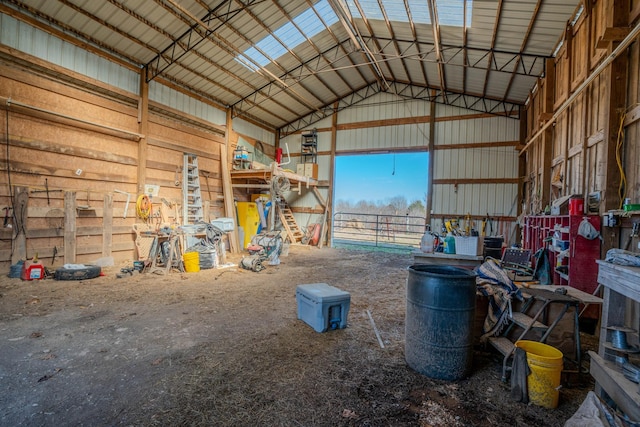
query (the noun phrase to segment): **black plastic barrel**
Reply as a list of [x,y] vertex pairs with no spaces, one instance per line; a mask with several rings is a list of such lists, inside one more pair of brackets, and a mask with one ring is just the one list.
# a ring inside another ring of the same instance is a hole
[[471,371],[473,355],[473,338],[475,314],[476,274],[471,270],[450,266],[441,266],[417,264],[409,267],[409,275],[407,279],[407,296],[405,330],[405,360],[412,369],[426,376],[437,379],[454,380],[466,377]]
[[503,237],[484,237],[483,248],[483,258],[490,257],[497,259],[502,259],[502,251]]

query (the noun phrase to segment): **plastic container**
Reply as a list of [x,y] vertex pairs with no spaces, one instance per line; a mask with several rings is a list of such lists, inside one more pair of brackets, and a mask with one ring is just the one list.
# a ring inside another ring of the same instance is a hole
[[185,271],[189,273],[192,272],[200,272],[199,256],[199,252],[187,252],[183,254],[183,259]]
[[551,409],[558,407],[559,389],[561,378],[561,373],[563,369],[563,353],[554,347],[543,343],[533,341],[521,340],[515,343],[515,346],[524,350],[527,355],[527,362],[531,372],[527,378],[528,390],[530,402],[536,405]]
[[501,259],[502,255],[502,251],[503,237],[484,237],[483,242],[483,257],[490,257],[496,259]]
[[432,233],[428,231],[423,235],[423,236],[420,243],[420,250],[423,252],[428,253],[432,253],[434,250],[434,237]]
[[448,233],[445,239],[444,253],[449,254],[456,254],[455,237],[450,233]]
[[583,215],[584,213],[584,199],[582,198],[571,198],[569,201],[569,215]]
[[234,220],[231,218],[227,218],[223,217],[221,218],[217,218],[211,221],[211,224],[215,226],[221,230],[226,232],[235,230],[234,229]]
[[237,202],[238,225],[244,229],[244,237],[242,240],[242,248],[245,249],[249,244],[253,236],[257,234],[259,223],[260,225],[260,218],[257,206],[255,202]]
[[455,254],[476,256],[479,255],[479,237],[473,236],[454,236],[455,242]]
[[328,330],[345,328],[347,325],[347,318],[350,306],[350,294],[346,292],[325,283],[318,283],[314,284],[308,284],[298,285],[296,289],[297,313],[297,318],[302,320],[310,326],[317,332],[324,332]]
[[23,263],[21,273],[21,279],[29,281],[32,280],[39,280],[44,278],[45,274],[44,267],[41,262],[37,261],[28,260]]
[[408,365],[417,372],[432,378],[448,380],[456,380],[466,377],[472,370],[476,299],[476,273],[471,270],[457,267],[422,264],[410,266],[407,280],[405,334],[405,359]]

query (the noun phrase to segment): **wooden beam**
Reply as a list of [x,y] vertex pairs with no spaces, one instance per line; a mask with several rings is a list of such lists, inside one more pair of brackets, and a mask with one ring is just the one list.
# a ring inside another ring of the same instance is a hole
[[88,147],[84,148],[53,142],[40,141],[17,135],[11,135],[11,147],[17,147],[49,153],[73,156],[75,158],[84,158],[93,160],[97,160],[124,165],[132,166],[137,164],[137,160],[133,157],[129,156],[120,155],[113,153],[95,150]]
[[427,177],[426,202],[425,224],[430,226],[432,221],[433,199],[434,173],[435,140],[436,106],[436,102],[432,100],[429,105],[430,105],[429,116],[431,119],[429,123],[429,141],[427,141],[428,147],[427,166]]
[[149,113],[148,109],[149,105],[148,91],[149,87],[146,77],[147,69],[142,67],[139,74],[140,94],[138,105],[138,113],[139,133],[144,136],[138,141],[138,157],[137,180],[137,194],[144,194],[144,189],[146,182],[146,163],[148,155],[148,135]]
[[623,40],[628,36],[631,31],[630,27],[607,27],[602,35],[596,44],[596,49],[605,49],[609,46],[611,42],[619,42]]
[[457,184],[519,184],[519,178],[482,178],[470,179],[454,178],[452,179],[434,179],[433,182],[434,185]]
[[484,142],[472,143],[450,144],[439,144],[435,145],[434,150],[452,149],[458,149],[481,148],[506,147],[517,147],[521,145],[520,141],[497,141],[495,142]]
[[103,224],[102,243],[102,256],[107,257],[111,256],[112,251],[113,229],[113,196],[110,194],[105,194],[104,197],[103,216],[102,219]]
[[76,193],[70,191],[65,192],[64,203],[64,263],[76,263],[76,207],[77,207],[76,200]]
[[12,264],[27,258],[26,237],[28,230],[27,223],[28,215],[29,187],[16,187],[15,190],[12,202],[14,219],[13,226],[12,253]]
[[626,115],[625,119],[624,126],[627,127],[639,120],[640,120],[640,105],[637,105],[629,111]]
[[[233,218],[235,224],[237,218],[233,196],[233,192],[232,188],[227,151],[227,147],[221,144],[220,147],[221,167],[223,187],[225,217]],[[233,231],[229,232],[230,238],[230,249],[232,253],[240,253],[239,239],[237,229],[238,225],[237,223]],[[227,116],[230,121],[230,112],[228,112]]]
[[543,170],[540,184],[541,186],[541,207],[543,208],[551,204],[551,187],[552,173],[553,151],[553,128],[547,128],[541,135],[542,143],[540,148],[542,156],[542,170]]
[[327,239],[327,245],[331,246],[332,225],[333,205],[332,207],[333,193],[335,186],[334,178],[335,170],[335,162],[337,147],[338,108],[339,102],[334,102],[334,111],[332,116],[331,137],[331,150],[329,166],[329,178],[328,176],[329,185],[327,191],[327,196],[324,213],[324,220],[322,225],[319,248]]

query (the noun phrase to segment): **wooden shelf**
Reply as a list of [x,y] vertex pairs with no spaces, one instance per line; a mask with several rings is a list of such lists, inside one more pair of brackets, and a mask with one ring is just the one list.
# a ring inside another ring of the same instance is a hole
[[589,351],[590,361],[590,372],[596,381],[616,403],[631,419],[636,421],[640,420],[640,402],[639,385],[627,379],[624,375],[613,362],[606,361],[595,352]]
[[[616,349],[612,349],[611,336],[612,329],[621,330],[628,328],[633,329],[634,324],[629,324],[627,309],[631,301],[640,302],[640,268],[617,265],[598,259],[598,283],[604,287],[599,347],[598,354],[594,352],[589,352],[591,359],[590,371],[597,384],[597,391],[604,391],[628,417],[635,421],[640,421],[640,402],[639,385],[627,379],[616,364],[605,359],[622,351]],[[636,333],[626,332],[631,345],[637,345],[638,338]]]

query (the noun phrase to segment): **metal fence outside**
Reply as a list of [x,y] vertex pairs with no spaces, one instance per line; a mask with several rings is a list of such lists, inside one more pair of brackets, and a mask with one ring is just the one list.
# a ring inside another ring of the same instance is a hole
[[359,245],[389,248],[418,248],[422,237],[425,231],[425,217],[402,215],[370,214],[347,212],[338,212],[333,215],[333,232],[332,236],[333,244],[355,244]]

